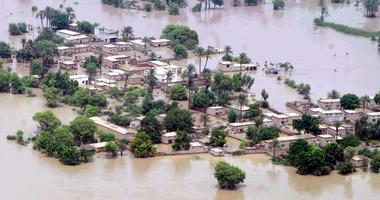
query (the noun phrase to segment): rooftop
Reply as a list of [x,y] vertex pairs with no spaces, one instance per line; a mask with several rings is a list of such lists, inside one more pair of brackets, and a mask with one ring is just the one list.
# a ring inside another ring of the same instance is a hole
[[253,125],[256,123],[249,121],[245,122],[241,122],[229,123],[229,125],[234,127],[243,126],[248,126]]
[[86,75],[72,75],[68,78],[73,79],[87,79],[90,78]]
[[170,40],[166,39],[155,39],[150,41],[153,43],[166,42],[170,42]]
[[62,34],[68,35],[71,36],[80,35],[82,34],[74,31],[73,31],[65,29],[61,29],[63,30],[58,30],[57,33]]
[[119,61],[119,59],[125,59],[129,57],[126,55],[112,55],[114,56],[110,56],[103,58],[106,60],[108,60],[112,62],[117,61]]
[[193,147],[202,147],[202,145],[200,143],[196,142],[190,142],[190,146]]
[[116,132],[124,135],[128,133],[127,129],[124,128],[117,125],[111,123],[102,119],[99,117],[92,117],[89,119],[93,120],[96,124],[104,127]]
[[89,37],[86,35],[81,34],[83,35],[77,35],[68,37],[65,39],[70,41],[71,40],[85,39]]
[[[278,141],[280,142],[293,141],[299,139],[311,139],[315,138],[315,136],[310,134],[304,134],[302,135],[297,135],[289,136],[285,136],[277,138]],[[265,142],[271,142],[274,140],[268,140]]]
[[335,110],[320,110],[319,112],[323,114],[341,114],[342,112],[342,111],[334,109]]
[[340,103],[340,99],[320,99],[319,102],[326,103]]
[[366,113],[366,115],[373,116],[379,116],[380,114],[380,112],[369,112],[371,113]]
[[344,110],[344,112],[350,114],[355,114],[359,112],[355,110],[354,110]]
[[335,137],[329,134],[322,134],[317,136],[325,139],[333,138]]
[[162,134],[163,137],[176,137],[177,133],[175,132],[170,132]]

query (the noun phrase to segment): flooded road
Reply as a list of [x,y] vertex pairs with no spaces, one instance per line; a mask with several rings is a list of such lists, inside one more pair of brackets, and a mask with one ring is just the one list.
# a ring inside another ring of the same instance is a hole
[[[64,166],[55,159],[49,158],[32,149],[30,144],[27,148],[5,140],[7,134],[13,133],[19,129],[29,133],[35,131],[35,124],[31,119],[35,112],[48,109],[44,106],[43,98],[31,98],[6,94],[0,94],[0,161],[1,165],[0,176],[0,184],[2,199],[32,200],[49,199],[91,199],[95,200],[114,199],[166,199],[170,200],[181,199],[191,200],[222,199],[228,200],[257,199],[359,199],[374,200],[380,197],[380,175],[362,172],[358,172],[348,176],[342,176],[335,173],[324,177],[302,176],[296,174],[294,168],[272,165],[269,157],[262,155],[253,155],[219,158],[212,157],[207,154],[192,156],[159,157],[148,159],[136,159],[129,153],[125,156],[114,159],[107,159],[101,154],[97,155],[93,162],[73,167]],[[215,164],[223,158],[244,170],[247,177],[244,184],[234,191],[219,190],[216,181],[213,176]],[[52,111],[66,124],[77,115],[68,107],[60,107]]]
[[[86,0],[78,1],[68,0],[62,1],[40,0],[16,0],[11,2],[2,0],[0,4],[0,8],[7,11],[0,14],[1,23],[0,40],[9,41],[16,46],[20,43],[17,38],[9,37],[6,28],[9,22],[25,21],[36,26],[40,25],[39,19],[35,18],[30,8],[35,5],[43,9],[47,4],[57,8],[61,4],[75,8],[77,20],[88,20],[110,28],[119,29],[128,25],[133,27],[137,36],[154,36],[159,37],[164,26],[170,23],[174,23],[188,25],[199,33],[201,45],[205,47],[209,45],[222,48],[226,45],[231,45],[235,54],[243,51],[248,53],[254,62],[291,62],[296,68],[290,77],[298,83],[309,83],[311,87],[311,96],[314,100],[325,97],[328,91],[335,89],[343,93],[351,92],[361,95],[367,94],[372,95],[380,90],[380,83],[377,79],[380,75],[380,55],[377,50],[377,43],[365,38],[349,36],[327,29],[315,29],[311,21],[319,15],[318,1],[287,1],[286,10],[273,12],[271,2],[263,6],[251,7],[230,7],[230,1],[226,1],[225,8],[194,14],[186,9],[178,16],[170,16],[165,12],[156,12],[148,13],[131,10],[124,10],[101,4],[99,0]],[[370,19],[363,16],[363,7],[356,7],[352,4],[348,5],[329,5],[329,15],[326,20],[375,31],[380,29],[380,18]],[[271,103],[279,110],[285,111],[284,101],[300,98],[295,92],[278,83],[275,77],[269,78],[263,73],[257,73],[253,90],[258,92],[265,87],[269,93]],[[219,59],[214,58],[209,63],[209,68],[215,68]],[[189,5],[193,5],[196,1],[190,1]],[[197,63],[191,60],[187,61]]]

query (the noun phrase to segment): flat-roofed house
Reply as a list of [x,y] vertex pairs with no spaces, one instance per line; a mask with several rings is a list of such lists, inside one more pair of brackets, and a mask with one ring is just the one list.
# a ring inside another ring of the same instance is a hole
[[227,114],[227,110],[224,107],[220,106],[210,106],[212,107],[208,107],[206,110],[206,114],[207,113],[214,116],[219,117],[220,117]]
[[104,147],[106,146],[107,142],[101,142],[97,143],[94,143],[83,145],[83,149],[84,149],[88,151],[92,151],[99,152],[103,151]]
[[274,126],[273,121],[272,120],[268,118],[264,118],[263,121],[262,126],[265,127],[269,127]]
[[150,45],[154,47],[159,47],[168,46],[170,42],[170,40],[166,39],[155,39],[150,41]]
[[79,44],[74,46],[70,49],[72,49],[72,53],[74,54],[85,53],[91,51],[91,46],[90,46],[87,44]]
[[354,123],[355,122],[360,119],[360,115],[361,116],[359,112],[355,110],[345,110],[343,111],[344,115],[344,121],[349,121]]
[[242,112],[243,117],[245,114],[246,116],[247,111],[248,113],[249,107],[244,105],[241,107],[241,110],[240,110],[240,106],[233,104],[230,105],[227,105],[227,108],[234,110],[236,113],[240,114],[240,111]]
[[103,27],[96,27],[94,31],[94,34],[97,41],[111,42],[116,42],[119,36],[119,31],[114,30],[109,28]]
[[66,61],[61,61],[59,62],[59,66],[61,69],[70,70],[77,70],[78,68],[78,63],[75,62],[71,60],[64,60]]
[[102,46],[102,52],[108,54],[113,55],[117,54],[118,50],[118,47],[116,45],[110,44],[106,44]]
[[322,135],[317,135],[317,141],[319,145],[319,147],[323,147],[330,143],[334,142],[336,141],[336,137],[332,136],[334,135],[326,134],[320,134]]
[[74,36],[82,35],[81,33],[65,29],[60,30],[56,31],[56,34],[60,37],[65,38],[63,39]]
[[65,43],[76,44],[80,44],[87,43],[91,42],[91,37],[90,37],[86,35],[82,34],[80,35],[72,36],[65,38],[64,37],[64,41]]
[[347,135],[347,131],[346,128],[345,128],[342,126],[338,127],[338,131],[337,132],[336,127],[332,126],[328,126],[327,129],[327,134],[331,135],[335,137],[343,137]]
[[190,142],[190,149],[188,149],[192,152],[204,152],[205,150],[203,147],[203,145],[197,142]]
[[326,110],[339,109],[341,108],[340,101],[340,99],[319,99],[317,103],[318,103],[318,104],[321,108]]
[[227,135],[231,135],[240,133],[244,133],[245,130],[250,126],[255,125],[255,123],[250,121],[246,121],[248,122],[241,122],[229,123],[227,126]]
[[289,117],[290,116],[283,114],[273,114],[271,120],[273,121],[273,125],[278,128],[283,126],[287,126],[289,122],[288,123]]
[[352,157],[351,162],[353,166],[353,167],[357,168],[359,167],[363,167],[364,165],[364,160],[365,158],[361,156],[357,155],[356,155]]
[[106,67],[116,69],[120,68],[120,67],[125,65],[127,63],[128,57],[127,55],[112,55],[114,56],[110,56],[103,58],[103,66]]
[[125,128],[114,124],[102,119],[103,118],[97,117],[91,117],[90,119],[94,121],[97,126],[98,129],[112,134],[118,139],[124,139],[131,140],[132,135],[133,133]]
[[125,72],[123,70],[115,69],[111,69],[110,71],[104,74],[106,78],[111,80],[118,81],[125,80]]
[[70,79],[78,82],[78,86],[81,87],[85,86],[85,85],[89,84],[89,77],[86,75],[73,75],[69,77]]
[[276,152],[276,156],[278,155],[285,154],[288,149],[289,149],[289,145],[293,142],[299,139],[303,139],[307,141],[308,143],[312,145],[316,145],[317,143],[317,141],[316,136],[309,134],[302,134],[304,135],[285,136],[276,138],[276,139],[278,142],[277,148],[275,150],[273,147],[273,141],[275,140],[268,140],[264,141],[265,152],[270,155],[274,155],[273,154],[274,149]]
[[344,115],[342,111],[334,109],[335,110],[320,110],[319,112],[319,116],[325,121],[330,122],[334,122],[338,121],[340,122],[344,121]]
[[144,40],[139,39],[134,40],[130,41],[134,48],[134,50],[138,51],[143,52],[149,49],[149,44],[142,41]]
[[174,143],[175,137],[176,139],[177,133],[175,132],[170,132],[162,134],[161,138],[161,142],[166,144],[170,144]]
[[219,61],[218,68],[218,70],[225,72],[234,72],[242,70],[243,71],[256,71],[257,69],[257,64],[250,63],[241,65],[237,63],[235,63],[228,61]]
[[210,152],[210,154],[216,157],[219,157],[224,155],[224,153],[223,149],[219,148],[211,148],[209,152]]
[[65,55],[72,53],[71,48],[72,47],[64,46],[58,46],[57,49],[60,56]]
[[113,43],[116,47],[117,45],[118,51],[122,52],[129,51],[133,50],[133,45],[129,42],[125,42],[119,41],[121,42],[117,42]]
[[128,84],[133,85],[142,85],[144,82],[144,77],[142,75],[136,74],[131,75],[128,79]]
[[368,119],[366,120],[370,123],[376,123],[379,119],[380,121],[380,112],[372,112],[364,114],[366,115]]

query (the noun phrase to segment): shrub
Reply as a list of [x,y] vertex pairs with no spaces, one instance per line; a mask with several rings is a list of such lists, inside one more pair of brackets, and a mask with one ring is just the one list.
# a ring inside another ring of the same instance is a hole
[[245,172],[244,172],[240,169],[239,168],[228,163],[224,161],[220,161],[216,166],[214,175],[218,182],[219,186],[223,189],[233,189],[235,188],[237,184],[244,182],[245,177]]
[[176,84],[171,87],[170,96],[171,99],[174,100],[180,101],[187,100],[187,91],[185,87],[185,86],[178,84]]
[[170,2],[168,11],[169,15],[179,15],[179,7],[177,3],[171,3]]
[[343,162],[337,165],[337,169],[339,174],[344,175],[350,174],[354,172],[353,166],[352,166],[351,162]]

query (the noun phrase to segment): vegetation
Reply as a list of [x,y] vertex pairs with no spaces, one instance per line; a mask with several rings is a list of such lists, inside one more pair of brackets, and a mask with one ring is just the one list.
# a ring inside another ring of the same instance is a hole
[[322,27],[326,27],[334,29],[336,31],[356,36],[368,37],[370,38],[379,36],[380,34],[379,32],[373,32],[367,31],[360,29],[343,25],[330,22],[326,22],[322,21],[319,19],[314,19],[314,24],[317,26]]
[[171,44],[173,47],[178,44],[182,45],[188,49],[194,49],[198,44],[199,43],[198,36],[197,32],[196,32],[188,27],[187,26],[177,25],[176,25],[171,24],[166,26],[163,30],[162,34],[162,38],[165,38],[171,40]]
[[170,3],[168,7],[168,11],[169,15],[179,15],[180,10],[179,9],[179,5],[176,3]]
[[362,2],[363,6],[366,11],[365,17],[366,16],[371,18],[376,17],[376,12],[378,11],[380,3],[379,0],[363,0]]
[[244,182],[245,177],[245,173],[240,169],[239,168],[228,163],[224,161],[220,161],[216,166],[214,175],[218,182],[219,186],[223,189],[233,189],[235,188],[237,184]]
[[317,135],[321,133],[321,131],[319,127],[319,123],[320,123],[318,118],[313,116],[308,115],[304,115],[303,114],[302,119],[296,119],[295,121],[294,119],[292,124],[294,129],[301,133],[301,131],[303,131],[307,133],[310,133],[314,135]]
[[237,121],[238,117],[237,113],[232,109],[230,109],[229,111],[228,109],[227,115],[228,121],[229,123],[233,123]]
[[108,141],[104,148],[105,152],[106,152],[112,155],[112,157],[116,157],[119,150],[119,146],[114,142],[116,141]]
[[286,85],[293,89],[296,89],[297,90],[299,94],[304,95],[305,99],[309,99],[310,92],[311,88],[309,84],[306,84],[302,83],[297,85],[294,80],[293,80],[286,78],[284,82]]
[[173,100],[181,101],[186,100],[187,100],[187,93],[186,88],[182,85],[178,84],[171,86],[170,94],[170,98]]
[[71,122],[70,123],[70,131],[71,131],[74,138],[75,143],[78,145],[86,144],[95,142],[95,133],[97,130],[96,124],[90,119],[84,116],[80,116],[76,118]]
[[285,6],[285,2],[282,0],[273,0],[273,9],[275,10],[279,10],[284,8]]
[[183,59],[188,57],[188,54],[186,48],[181,44],[177,44],[173,47],[174,55],[175,53],[175,58],[179,59]]
[[360,102],[359,97],[354,94],[349,94],[351,93],[347,94],[346,94],[341,97],[340,100],[341,107],[344,109],[351,110],[355,110],[353,109],[359,108],[360,104]]
[[279,137],[279,130],[275,127],[262,127],[258,128],[255,126],[249,126],[245,131],[245,132],[247,139],[251,139],[254,144],[257,144],[265,140],[269,140],[274,139]]
[[12,47],[8,46],[10,45],[4,42],[0,42],[0,57],[3,58],[10,58],[12,53],[11,48]]
[[227,142],[225,133],[224,132],[222,127],[215,127],[217,128],[213,128],[211,132],[210,142],[210,146],[213,147],[224,147]]
[[172,149],[175,151],[189,150],[190,148],[190,141],[191,141],[190,137],[189,137],[187,132],[183,131],[178,131],[173,145],[172,144]]
[[152,115],[148,115],[144,117],[144,118],[141,122],[141,127],[140,131],[143,132],[144,132],[149,136],[151,141],[154,143],[160,143],[161,141],[162,127],[160,122]]
[[96,28],[96,24],[94,24],[88,21],[78,21],[77,24],[77,31],[85,34],[93,34],[94,32],[95,26]]
[[8,27],[8,31],[10,35],[23,35],[21,34],[26,33],[28,32],[26,23],[22,22],[20,23],[10,23]]
[[89,90],[90,89],[84,88],[79,88],[81,89],[77,90],[69,100],[70,104],[81,107],[83,109],[90,105],[97,107],[106,107],[108,103],[106,96],[100,93],[94,93]]
[[176,108],[172,108],[174,109],[170,109],[167,113],[167,115],[164,119],[163,124],[167,131],[180,131],[191,132],[192,130],[193,123],[192,121],[191,114],[188,110],[184,109]]
[[136,157],[141,158],[152,157],[156,151],[156,147],[155,147],[147,134],[143,132],[138,132],[135,136],[133,140],[130,145],[131,149],[135,156]]
[[33,116],[33,120],[37,122],[38,126],[37,124],[38,129],[42,132],[52,132],[61,125],[61,121],[50,111],[47,111],[43,112],[39,112],[37,113]]

